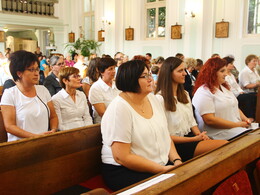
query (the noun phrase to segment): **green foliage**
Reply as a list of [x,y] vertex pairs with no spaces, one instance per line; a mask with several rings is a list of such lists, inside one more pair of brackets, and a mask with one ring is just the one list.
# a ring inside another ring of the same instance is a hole
[[90,56],[91,52],[97,53],[96,52],[99,48],[101,45],[102,44],[93,40],[87,40],[79,38],[79,39],[75,40],[77,41],[73,43],[69,43],[65,45],[65,48],[69,48],[69,52],[71,55],[78,52],[85,57],[86,57]]

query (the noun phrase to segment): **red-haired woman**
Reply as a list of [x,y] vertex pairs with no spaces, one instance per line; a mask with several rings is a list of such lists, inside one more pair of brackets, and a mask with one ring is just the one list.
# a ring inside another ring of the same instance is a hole
[[220,58],[210,58],[204,65],[201,70],[196,82],[194,89],[194,94],[192,102],[195,108],[195,112],[199,125],[200,129],[207,131],[209,136],[213,137],[215,139],[224,139],[229,140],[245,132],[249,126],[251,122],[238,108],[238,102],[236,98],[230,90],[228,85],[225,80],[227,73],[226,61]]

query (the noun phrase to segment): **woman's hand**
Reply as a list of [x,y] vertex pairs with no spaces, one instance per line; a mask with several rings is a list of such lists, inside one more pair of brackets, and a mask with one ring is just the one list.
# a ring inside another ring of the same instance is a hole
[[199,134],[202,136],[203,140],[210,140],[210,139],[207,134],[206,136],[206,133],[208,132],[204,131]]
[[168,171],[176,166],[173,165],[168,165],[163,167],[163,172]]
[[247,128],[251,125],[247,123],[249,122],[243,121],[239,122],[237,122],[238,127],[242,127]]

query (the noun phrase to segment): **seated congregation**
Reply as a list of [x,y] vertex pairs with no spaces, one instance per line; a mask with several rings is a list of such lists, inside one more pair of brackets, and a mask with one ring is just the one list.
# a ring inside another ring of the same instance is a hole
[[[231,74],[228,67],[234,62],[227,58],[213,57],[207,60],[197,73],[196,77],[192,78],[192,93],[185,91],[184,86],[188,74],[192,75],[194,69],[190,68],[187,73],[185,60],[175,57],[169,57],[161,63],[156,84],[150,71],[151,66],[158,66],[155,64],[151,65],[145,57],[137,56],[132,60],[123,63],[123,55],[115,60],[108,57],[91,59],[89,67],[85,67],[83,79],[80,70],[74,67],[65,67],[63,57],[52,56],[50,59],[52,70],[49,75],[45,78],[44,85],[38,85],[40,73],[39,61],[34,54],[24,51],[16,51],[10,55],[10,71],[16,85],[5,90],[1,99],[1,111],[7,136],[7,142],[28,138],[34,139],[39,136],[44,139],[41,135],[54,134],[58,136],[70,129],[90,127],[93,123],[101,123],[102,147],[100,155],[102,163],[100,161],[101,171],[105,183],[111,190],[116,191],[160,173],[168,171],[197,156],[228,144],[232,140],[252,130],[251,124],[255,119],[255,115],[259,110],[256,104],[257,95],[256,91],[260,84],[260,77],[255,70],[256,62],[254,56],[246,60],[247,68],[241,76],[239,93],[243,94],[241,90],[246,89],[244,93],[249,94],[248,98],[254,98],[255,104],[245,104],[249,110],[256,111],[248,116],[239,109],[239,101],[233,93],[234,79],[231,84],[226,77]],[[251,77],[244,76],[249,73]],[[76,142],[74,147],[79,147]],[[69,144],[63,147],[69,148]],[[196,118],[194,117],[193,106]]]

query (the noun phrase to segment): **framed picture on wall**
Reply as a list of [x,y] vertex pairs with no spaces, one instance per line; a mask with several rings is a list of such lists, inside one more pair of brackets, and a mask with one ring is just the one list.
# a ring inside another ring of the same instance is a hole
[[4,42],[5,41],[4,36],[4,34],[5,36],[4,31],[0,31],[0,42]]
[[98,31],[98,41],[101,42],[105,41],[105,39],[104,35],[105,31],[101,29],[101,30]]
[[171,39],[182,39],[181,29],[182,25],[178,25],[176,22],[176,25],[172,25],[171,28]]
[[75,42],[75,33],[71,32],[68,34],[69,38],[69,42],[71,43]]
[[125,30],[125,40],[134,40],[134,29],[130,27],[126,29]]
[[217,22],[216,24],[215,35],[216,38],[227,38],[229,35],[229,22],[225,22],[223,19],[221,22]]

